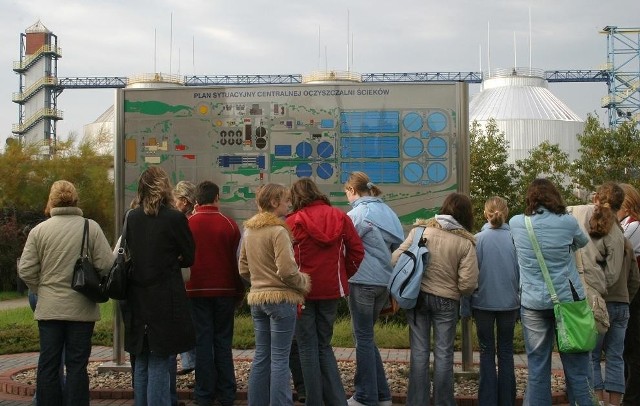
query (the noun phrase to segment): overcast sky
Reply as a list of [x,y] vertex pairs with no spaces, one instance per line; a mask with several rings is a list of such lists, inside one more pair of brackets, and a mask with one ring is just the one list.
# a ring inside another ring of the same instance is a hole
[[[309,73],[323,68],[347,70],[348,31],[354,40],[352,70],[361,73],[384,72],[478,71],[487,69],[488,25],[490,33],[491,68],[512,68],[516,59],[518,66],[529,66],[529,9],[532,22],[532,66],[543,70],[598,69],[607,61],[606,36],[598,32],[608,24],[627,28],[640,26],[640,2],[636,0],[605,1],[585,0],[483,0],[442,1],[418,0],[379,1],[375,0],[269,0],[220,1],[216,0],[46,0],[0,0],[0,129],[0,143],[11,133],[11,125],[18,122],[18,107],[11,100],[12,93],[18,91],[18,75],[12,71],[13,61],[19,60],[19,34],[39,20],[57,36],[63,54],[58,63],[58,77],[130,76],[157,71],[184,75]],[[113,103],[114,90],[65,90],[58,99],[58,108],[64,111],[64,119],[58,123],[58,137],[65,138],[71,132],[82,134],[83,125],[92,122]],[[595,112],[606,122],[606,111],[600,107],[600,100],[607,92],[605,83],[550,84],[550,89],[581,117]],[[478,93],[479,86],[470,86],[470,94]]]

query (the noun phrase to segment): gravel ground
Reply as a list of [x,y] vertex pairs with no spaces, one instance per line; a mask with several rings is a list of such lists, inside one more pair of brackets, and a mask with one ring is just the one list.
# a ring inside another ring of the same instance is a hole
[[[100,363],[92,361],[89,365],[90,389],[110,388],[131,389],[131,380],[130,373],[109,372],[98,374],[97,369]],[[385,369],[390,388],[393,393],[407,393],[409,364],[403,363],[386,362]],[[455,384],[455,396],[472,396],[477,395],[478,387],[476,378],[458,377]],[[349,393],[353,392],[353,378],[355,371],[355,363],[351,361],[338,362],[342,380],[345,385],[345,390]],[[247,361],[235,361],[235,367],[238,389],[240,391],[246,391],[251,362]],[[516,374],[517,396],[522,396],[526,387],[527,372],[526,368],[516,368]],[[30,369],[14,376],[14,380],[31,385],[35,385],[35,379],[36,369]],[[177,377],[177,383],[178,389],[190,389],[194,386],[195,373]],[[563,377],[558,375],[552,375],[552,388],[554,392],[564,391],[565,386]]]

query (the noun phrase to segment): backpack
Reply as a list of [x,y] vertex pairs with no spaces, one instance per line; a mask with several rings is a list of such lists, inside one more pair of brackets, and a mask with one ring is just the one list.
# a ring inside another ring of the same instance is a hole
[[417,227],[415,231],[411,246],[401,254],[392,272],[390,280],[388,284],[388,289],[392,297],[397,301],[400,308],[406,309],[410,309],[416,306],[418,296],[420,291],[421,281],[429,259],[429,250],[421,241],[425,227]]

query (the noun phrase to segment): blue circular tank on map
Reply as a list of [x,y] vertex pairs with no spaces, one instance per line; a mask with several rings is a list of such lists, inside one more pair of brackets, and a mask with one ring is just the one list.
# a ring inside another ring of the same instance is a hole
[[429,128],[434,132],[439,132],[444,130],[447,126],[447,117],[443,113],[439,112],[435,112],[430,114],[427,118],[427,123]]
[[296,175],[301,178],[306,177],[310,177],[312,173],[312,168],[310,164],[306,163],[301,163],[303,164],[298,164],[296,167]]
[[429,180],[435,183],[440,183],[444,181],[447,177],[448,173],[448,169],[441,163],[437,162],[429,165],[427,169],[427,173]]
[[415,137],[411,137],[405,141],[403,146],[403,150],[406,155],[410,157],[415,157],[419,156],[423,153],[424,147],[423,143],[420,139]]
[[422,178],[424,174],[423,166],[417,163],[413,162],[406,165],[403,170],[403,175],[406,180],[411,183],[416,183],[423,179]]
[[332,144],[328,141],[324,141],[319,144],[317,148],[318,155],[323,158],[328,158],[332,156],[334,152],[334,148]]
[[411,112],[406,115],[403,119],[403,125],[406,130],[410,132],[415,132],[420,130],[423,126],[423,120],[421,115],[415,112]]
[[447,142],[443,138],[439,137],[435,137],[430,139],[427,145],[427,150],[430,155],[434,157],[440,157],[446,154],[448,149]]
[[306,142],[300,142],[296,147],[296,153],[299,157],[304,158],[308,158],[312,153],[312,147],[310,143],[305,141]]
[[317,176],[324,180],[328,179],[333,175],[334,169],[332,165],[328,163],[321,163],[317,168],[316,170]]

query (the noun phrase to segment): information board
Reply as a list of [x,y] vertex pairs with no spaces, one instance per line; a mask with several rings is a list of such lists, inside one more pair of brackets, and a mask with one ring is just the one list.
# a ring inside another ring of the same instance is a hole
[[384,199],[396,212],[407,228],[417,218],[428,218],[436,213],[446,195],[453,191],[468,192],[468,89],[465,83],[428,84],[404,83],[385,84],[377,83],[318,84],[208,87],[135,88],[119,89],[116,96],[116,206],[118,221],[136,193],[138,177],[149,165],[160,165],[170,174],[173,184],[184,179],[195,183],[208,179],[220,185],[220,209],[240,222],[256,213],[255,193],[258,186],[270,182],[288,185],[303,177],[312,178],[329,197],[333,205],[346,211],[350,208],[344,193],[344,183],[352,171],[364,171],[382,190]]

